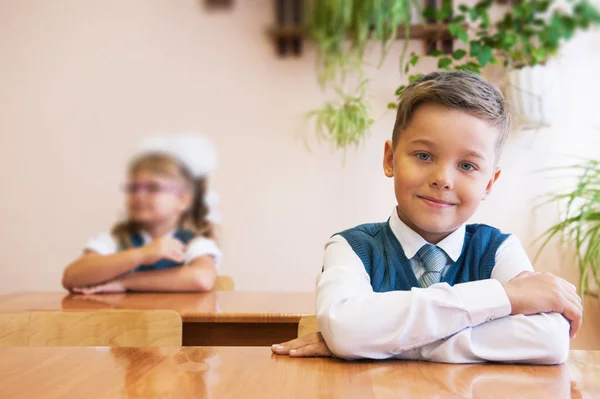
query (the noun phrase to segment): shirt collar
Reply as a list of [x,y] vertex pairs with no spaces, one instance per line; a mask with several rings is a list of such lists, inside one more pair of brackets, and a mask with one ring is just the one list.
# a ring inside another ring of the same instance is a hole
[[[153,239],[151,235],[147,232],[144,230],[140,230],[140,232],[144,245],[149,243],[153,241]],[[174,237],[177,230],[174,230],[164,235],[164,237]]]
[[[392,231],[400,243],[408,260],[413,258],[421,247],[428,242],[399,219],[396,207],[394,207],[390,219],[389,224]],[[465,226],[463,223],[460,227],[438,243],[436,245],[440,248],[455,262],[461,255],[464,243],[465,233]]]

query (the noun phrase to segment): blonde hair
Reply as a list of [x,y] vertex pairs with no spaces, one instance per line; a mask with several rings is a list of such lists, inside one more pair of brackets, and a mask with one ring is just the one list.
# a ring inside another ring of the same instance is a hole
[[478,75],[473,73],[461,71],[450,71],[448,72],[434,72],[423,76],[405,88],[400,98],[392,138],[393,147],[396,147],[400,134],[409,124],[416,110],[422,105],[429,103],[437,104],[467,112],[487,121],[498,129],[498,137],[496,143],[496,155],[499,156],[510,130],[511,122],[510,111],[507,103],[498,89]]
[[[182,178],[188,185],[192,192],[193,196],[192,204],[188,210],[181,215],[178,227],[184,229],[192,231],[195,236],[199,236],[214,239],[214,228],[211,222],[207,220],[209,209],[204,200],[207,188],[206,177],[194,178],[188,168],[169,155],[161,153],[148,153],[139,156],[133,159],[128,168],[128,173],[130,176],[135,174],[142,170],[146,170],[154,173]],[[126,248],[131,246],[131,234],[139,231],[139,227],[133,220],[126,220],[118,223],[113,227],[111,232],[117,241],[121,245]]]

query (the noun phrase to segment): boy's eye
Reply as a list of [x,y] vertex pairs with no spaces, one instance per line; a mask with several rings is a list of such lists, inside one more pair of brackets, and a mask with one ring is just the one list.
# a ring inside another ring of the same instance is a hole
[[460,163],[459,166],[462,170],[468,171],[472,171],[476,169],[474,165],[468,162],[462,162],[464,163]]
[[420,152],[422,153],[417,153],[416,156],[419,160],[423,161],[427,161],[431,159],[431,157],[428,153]]

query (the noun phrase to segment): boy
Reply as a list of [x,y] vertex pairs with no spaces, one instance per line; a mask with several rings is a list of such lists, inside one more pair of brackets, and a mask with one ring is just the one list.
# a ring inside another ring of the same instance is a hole
[[464,225],[491,190],[499,176],[498,159],[510,128],[510,118],[506,103],[499,91],[477,75],[464,72],[436,72],[423,77],[407,87],[400,100],[392,140],[385,143],[383,167],[386,176],[393,178],[397,204],[387,222],[362,225],[333,236],[326,245],[323,270],[317,285],[317,316],[321,332],[272,347],[275,353],[297,356],[334,355],[348,359],[365,358],[382,359],[391,357],[457,363],[496,361],[554,364],[564,362],[568,356],[569,335],[574,336],[582,322],[582,305],[573,285],[548,273],[534,273],[530,262],[518,239],[487,225]]

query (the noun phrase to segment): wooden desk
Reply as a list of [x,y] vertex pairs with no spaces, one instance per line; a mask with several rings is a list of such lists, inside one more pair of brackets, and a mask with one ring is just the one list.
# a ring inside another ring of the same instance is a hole
[[567,364],[559,366],[533,366],[488,364],[474,365],[453,365],[417,362],[393,361],[371,361],[349,362],[329,358],[295,359],[271,355],[269,348],[195,347],[174,348],[0,348],[0,397],[4,399],[31,398],[104,398],[272,398],[287,397],[310,398],[542,398],[600,398],[600,351],[573,351]]
[[153,293],[110,294],[85,296],[62,293],[23,293],[0,295],[0,312],[7,312],[39,310],[83,310],[112,308],[117,309],[171,309],[180,313],[183,321],[183,346],[267,346],[292,339],[297,336],[298,322],[303,315],[314,314],[315,310],[314,293],[308,292],[289,293],[285,292],[251,292],[219,291],[199,294],[189,293],[157,294]]

